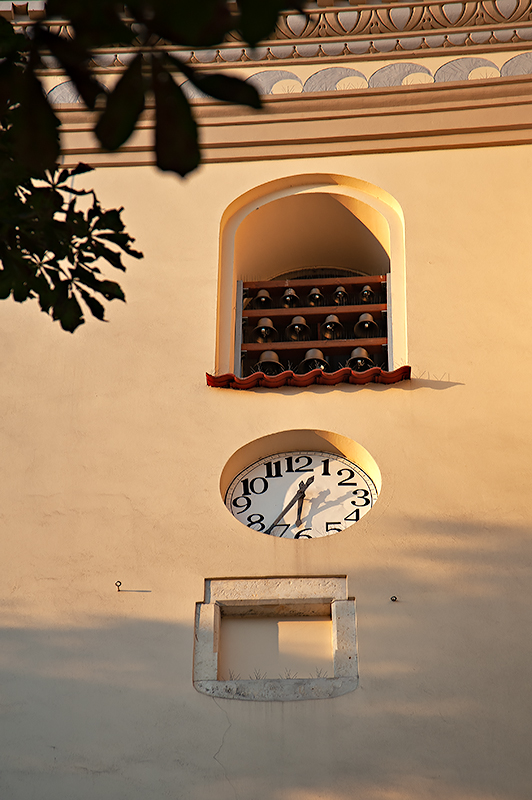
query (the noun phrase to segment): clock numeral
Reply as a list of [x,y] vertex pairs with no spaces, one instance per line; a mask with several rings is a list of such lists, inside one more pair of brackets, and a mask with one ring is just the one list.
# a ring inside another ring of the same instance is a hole
[[344,521],[354,522],[359,521],[360,517],[360,512],[359,508],[355,508],[349,515],[344,518]]
[[[278,524],[271,527],[268,531],[270,534],[278,536],[279,538],[283,536],[286,532],[286,531],[290,526],[290,524],[286,523],[278,523]],[[279,534],[273,534],[273,530],[276,528],[283,528],[282,532]]]
[[311,528],[307,528],[300,531],[295,534],[294,539],[307,538],[309,539],[313,537],[305,532],[313,530]]
[[[251,493],[256,494],[262,494],[267,491],[268,487],[268,481],[263,477],[259,476],[252,479],[251,482],[247,479],[242,479],[242,494],[245,496],[249,496]],[[260,489],[257,488],[257,482],[263,487]]]
[[334,531],[339,532],[342,530],[341,523],[339,522],[326,522],[326,532],[330,532]]
[[355,477],[355,471],[349,468],[343,468],[345,469],[340,469],[337,473],[338,476],[341,476],[341,474],[347,472],[349,473],[348,477],[338,482],[338,486],[358,486],[357,481],[353,482],[353,478]]
[[[257,514],[252,514],[247,517],[248,524],[247,527],[260,531],[265,531],[265,525],[263,524],[264,516],[260,514],[256,513]],[[257,528],[252,527],[255,525],[261,526]]]
[[313,470],[308,468],[312,463],[312,457],[308,456],[298,456],[295,460],[295,464],[299,463],[302,459],[306,459],[306,463],[296,468],[294,471],[298,473],[303,472],[312,472]]
[[[251,501],[250,497],[242,496],[236,498],[232,501],[232,505],[236,508],[242,509],[236,512],[237,514],[241,514],[248,510],[251,505]],[[244,501],[244,506],[240,501]]]
[[287,466],[286,467],[286,472],[292,473],[293,472],[301,473],[302,472],[312,472],[313,470],[308,468],[312,463],[312,457],[303,455],[296,457],[295,462],[297,464],[303,459],[305,459],[306,463],[299,466],[294,469],[294,460],[292,456],[287,457],[285,458]]
[[371,502],[369,490],[365,489],[358,489],[352,492],[358,499],[363,501],[360,503],[355,500],[352,500],[351,503],[355,506],[363,507],[364,506],[370,505]]
[[323,468],[322,472],[322,476],[330,476],[329,465],[330,463],[330,459],[324,459],[322,462]]
[[270,479],[275,478],[282,477],[281,466],[281,461],[280,460],[273,462],[265,462],[266,474],[266,478]]

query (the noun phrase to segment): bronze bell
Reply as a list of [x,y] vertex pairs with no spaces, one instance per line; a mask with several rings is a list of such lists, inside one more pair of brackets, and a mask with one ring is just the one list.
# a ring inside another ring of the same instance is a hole
[[294,316],[290,324],[285,331],[285,339],[289,341],[307,341],[311,339],[311,331],[309,327],[306,323],[306,319],[302,316]]
[[329,340],[344,338],[344,327],[336,315],[332,314],[327,316],[324,322],[320,327],[322,337]]
[[280,302],[281,307],[290,308],[296,307],[300,305],[300,300],[294,289],[290,288],[284,292]]
[[325,297],[322,293],[319,288],[312,288],[307,298],[307,304],[313,307],[318,306],[322,306],[326,305]]
[[354,328],[354,335],[355,339],[377,337],[379,334],[379,328],[372,315],[368,313],[362,313],[360,316]]
[[319,369],[323,371],[328,371],[328,363],[324,360],[322,351],[316,348],[313,348],[306,351],[304,360],[299,364],[296,370],[297,374],[305,374],[315,369]]
[[350,369],[358,372],[362,372],[375,366],[366,349],[361,347],[358,347],[352,350],[350,359],[348,360],[347,365]]
[[286,370],[285,367],[280,363],[278,355],[275,351],[268,351],[270,350],[261,352],[259,360],[255,366],[255,371],[259,371],[269,376],[275,376]]
[[267,289],[262,289],[258,291],[258,292],[253,301],[254,308],[271,308],[272,304],[272,299]]
[[271,319],[267,318],[261,318],[252,333],[255,342],[262,344],[270,343],[278,340],[279,337],[278,332],[275,328]]
[[333,294],[333,300],[336,305],[348,305],[349,300],[347,292],[343,286],[338,286],[335,290]]
[[362,304],[369,304],[374,303],[374,293],[370,285],[364,285],[359,295],[359,302]]

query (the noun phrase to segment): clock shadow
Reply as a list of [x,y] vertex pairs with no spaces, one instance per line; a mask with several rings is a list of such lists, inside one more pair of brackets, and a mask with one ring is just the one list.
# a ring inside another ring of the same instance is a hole
[[310,503],[310,507],[308,514],[320,513],[327,510],[332,509],[336,511],[338,510],[338,506],[343,504],[350,498],[351,492],[347,491],[341,498],[336,496],[329,501],[325,499],[331,494],[331,490],[327,489],[319,492],[314,498],[308,498]]

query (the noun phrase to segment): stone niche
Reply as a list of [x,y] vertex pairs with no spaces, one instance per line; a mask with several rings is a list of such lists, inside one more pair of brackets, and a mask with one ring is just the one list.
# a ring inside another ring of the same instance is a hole
[[261,701],[281,701],[331,698],[353,691],[358,685],[355,608],[355,600],[347,595],[347,578],[343,576],[323,577],[206,579],[204,602],[197,603],[195,622],[194,685],[198,691],[214,697]]

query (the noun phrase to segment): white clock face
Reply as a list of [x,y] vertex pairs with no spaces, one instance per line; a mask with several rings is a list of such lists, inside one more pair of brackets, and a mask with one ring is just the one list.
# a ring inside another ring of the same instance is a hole
[[358,466],[342,456],[314,451],[295,451],[275,454],[264,458],[247,467],[233,479],[226,493],[225,504],[234,516],[249,528],[273,536],[289,539],[315,538],[329,535],[340,531],[356,522],[371,509],[377,498],[377,490],[371,478]]

